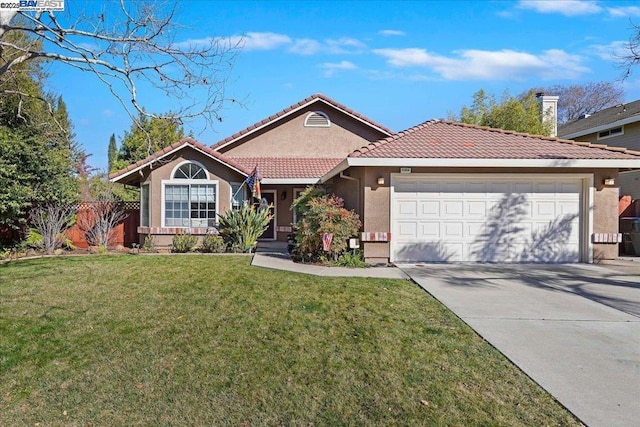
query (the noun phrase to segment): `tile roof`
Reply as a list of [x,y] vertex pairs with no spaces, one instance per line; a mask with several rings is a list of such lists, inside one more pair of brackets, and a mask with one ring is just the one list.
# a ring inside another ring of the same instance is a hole
[[634,121],[640,121],[640,100],[624,104],[622,104],[602,110],[592,114],[587,117],[580,119],[558,126],[558,136],[564,136],[579,133],[586,135],[590,129],[609,124],[625,119],[630,119]]
[[144,167],[149,164],[159,160],[169,153],[182,147],[183,146],[190,146],[208,155],[229,166],[238,170],[247,175],[251,173],[252,169],[246,169],[242,164],[238,163],[205,145],[191,138],[183,138],[183,139],[159,151],[154,153],[146,158],[118,171],[109,174],[109,179],[114,179],[123,176],[136,169]]
[[382,140],[367,145],[352,152],[348,157],[383,158],[446,158],[469,159],[638,159],[640,152],[616,147],[533,135],[441,120],[431,120]]
[[390,135],[395,132],[378,123],[320,93],[317,93],[272,115],[222,140],[211,146],[214,149],[218,149],[222,146],[243,136],[257,129],[265,126],[273,122],[297,109],[302,107],[315,101],[323,101],[331,106],[359,119],[373,127],[377,128]]
[[345,159],[343,158],[290,158],[274,157],[270,158],[260,157],[226,157],[241,165],[247,170],[252,170],[257,164],[259,173],[263,178],[280,179],[295,179],[320,178]]

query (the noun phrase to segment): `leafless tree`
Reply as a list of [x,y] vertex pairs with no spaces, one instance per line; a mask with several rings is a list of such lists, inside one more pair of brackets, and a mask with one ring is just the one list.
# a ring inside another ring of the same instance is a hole
[[633,67],[640,64],[640,25],[636,24],[632,24],[632,34],[629,39],[629,42],[625,46],[626,54],[618,56],[620,68],[623,70],[623,74],[622,78],[625,79],[631,75]]
[[71,226],[76,210],[75,206],[66,205],[50,202],[32,208],[30,212],[30,223],[36,229],[43,239],[43,248],[46,254],[51,254],[63,243],[63,232]]
[[545,93],[559,96],[558,105],[558,123],[564,123],[575,120],[587,114],[592,114],[603,109],[622,103],[624,93],[622,87],[614,83],[604,82],[592,82],[581,85],[558,85],[543,89]]
[[181,121],[195,118],[204,119],[208,126],[221,118],[219,111],[227,102],[234,101],[225,97],[225,88],[231,68],[240,50],[242,41],[235,38],[212,37],[196,40],[175,40],[177,32],[181,27],[176,21],[176,2],[108,0],[100,2],[88,2],[82,5],[74,1],[65,2],[65,12],[39,11],[0,10],[0,93],[16,93],[28,96],[16,83],[15,75],[34,71],[26,64],[53,61],[94,75],[98,83],[104,84],[135,122],[141,114],[150,117],[162,117],[145,110],[140,94],[150,86],[173,100],[172,112],[166,118]]
[[125,211],[115,200],[110,190],[106,190],[104,194],[95,201],[82,204],[83,208],[78,214],[77,222],[78,226],[85,234],[86,239],[89,245],[103,248],[107,248],[113,246],[115,235],[114,231],[117,225],[123,221],[128,215]]

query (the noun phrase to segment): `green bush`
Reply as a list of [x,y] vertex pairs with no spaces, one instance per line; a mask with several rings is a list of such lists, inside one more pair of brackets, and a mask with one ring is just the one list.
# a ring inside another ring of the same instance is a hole
[[357,214],[344,208],[344,201],[334,194],[308,198],[301,217],[295,227],[296,240],[298,253],[303,257],[309,257],[313,259],[317,259],[324,254],[322,242],[322,236],[326,233],[334,234],[329,252],[335,261],[347,248],[348,239],[356,235],[361,227],[361,223]]
[[252,252],[256,244],[259,237],[267,228],[272,216],[269,209],[263,208],[257,208],[248,204],[244,204],[240,209],[228,211],[219,216],[220,234],[224,240],[225,244],[235,251],[246,252]]
[[186,253],[192,251],[195,247],[197,243],[197,239],[196,237],[186,233],[180,233],[175,235],[173,239],[171,248],[171,252],[178,253]]
[[336,266],[354,268],[365,268],[370,266],[364,261],[363,255],[361,251],[356,251],[354,255],[350,251],[346,251],[340,255],[335,263]]
[[203,237],[202,243],[200,247],[200,252],[211,253],[223,253],[226,249],[226,245],[223,238],[216,234],[208,234]]
[[152,253],[155,252],[155,245],[153,237],[149,234],[148,233],[145,237],[142,247],[144,251]]

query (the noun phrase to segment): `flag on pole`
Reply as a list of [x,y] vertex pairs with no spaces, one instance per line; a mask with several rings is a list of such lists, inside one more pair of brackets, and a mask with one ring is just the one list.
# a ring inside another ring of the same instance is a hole
[[254,198],[261,200],[261,194],[260,183],[261,177],[258,172],[256,165],[251,173],[245,180],[245,182],[251,191]]

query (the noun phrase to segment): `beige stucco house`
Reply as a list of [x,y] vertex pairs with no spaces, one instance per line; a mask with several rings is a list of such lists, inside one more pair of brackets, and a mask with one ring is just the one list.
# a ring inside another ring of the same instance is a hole
[[[627,148],[631,150],[640,151],[640,100],[629,103],[610,107],[559,126],[558,131],[559,136],[566,139],[572,139],[594,143]],[[620,195],[629,195],[634,199],[640,199],[640,170],[633,171],[621,171],[619,178]]]
[[371,263],[402,262],[588,262],[617,256],[618,226],[617,215],[619,170],[640,169],[640,152],[554,138],[548,138],[436,120],[397,133],[318,93],[211,146],[187,138],[109,177],[113,181],[141,187],[141,236],[152,235],[157,245],[169,245],[174,234],[181,230],[202,235],[216,225],[217,215],[243,202],[249,195],[241,189],[242,183],[256,166],[262,178],[262,193],[274,207],[274,222],[262,238],[284,241],[296,219],[290,208],[293,199],[308,185],[322,183],[344,199],[346,207],[357,211],[364,225],[360,236],[366,260]]

